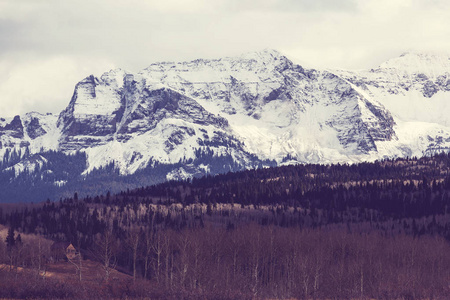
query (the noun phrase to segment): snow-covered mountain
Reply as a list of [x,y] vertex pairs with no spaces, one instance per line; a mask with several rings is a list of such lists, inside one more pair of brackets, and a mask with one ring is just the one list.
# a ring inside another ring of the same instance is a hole
[[391,142],[383,142],[377,143],[378,155],[390,157],[403,156],[420,156],[450,150],[450,56],[421,53],[405,53],[399,57],[387,61],[375,69],[351,72],[347,71],[336,71],[336,74],[349,82],[363,95],[369,99],[378,101],[393,117],[396,124],[393,128],[397,138]]
[[15,176],[26,170],[45,169],[47,157],[40,155],[51,150],[69,155],[82,152],[85,156],[84,175],[113,164],[120,174],[127,175],[161,164],[173,167],[167,169],[166,179],[176,179],[217,172],[217,168],[211,169],[215,160],[227,159],[222,171],[294,163],[320,163],[355,162],[401,156],[419,156],[450,146],[450,58],[440,55],[408,53],[388,61],[373,69],[354,71],[303,69],[275,50],[265,50],[236,57],[211,60],[200,59],[189,62],[173,62],[155,63],[135,74],[118,69],[107,72],[98,78],[91,75],[77,84],[70,104],[58,115],[31,113],[11,119],[0,119],[0,158],[4,157],[2,168],[7,171],[15,170]]

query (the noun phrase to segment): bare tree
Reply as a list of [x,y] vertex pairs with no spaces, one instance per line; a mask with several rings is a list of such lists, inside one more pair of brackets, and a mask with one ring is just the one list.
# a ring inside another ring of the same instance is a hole
[[151,262],[152,250],[155,237],[154,226],[155,213],[154,215],[153,213],[151,222],[150,227],[146,228],[146,229],[143,235],[145,249],[143,254],[144,258],[144,278],[147,279],[149,270],[149,267]]
[[130,248],[132,252],[133,273],[133,281],[137,280],[136,279],[136,266],[138,251],[140,237],[140,233],[137,229],[133,229],[128,232],[128,234],[127,243]]
[[188,257],[190,253],[189,254],[190,241],[189,236],[188,236],[185,231],[184,234],[180,236],[177,240],[177,248],[179,252],[179,261],[177,265],[178,267],[179,280],[180,288],[184,288],[185,286],[185,282],[186,278],[189,268],[189,259]]
[[39,276],[46,273],[47,260],[44,256],[50,252],[50,244],[51,242],[45,239],[41,236],[36,236],[30,240],[27,244],[27,248],[29,248],[29,255],[31,262],[31,266],[37,271],[35,275]]
[[105,273],[104,279],[107,283],[110,277],[111,271],[116,267],[117,263],[116,257],[117,247],[116,241],[110,229],[107,228],[103,233],[95,244],[94,249],[92,253],[97,260],[101,262],[103,269]]
[[143,237],[144,241],[143,240],[144,244],[145,247],[143,251],[144,263],[144,278],[147,279],[149,271],[149,267],[151,262],[152,249],[153,243],[153,232],[149,229],[148,228],[145,232]]
[[164,256],[165,268],[165,283],[166,287],[170,287],[171,288],[173,284],[173,279],[174,271],[173,273],[174,263],[173,242],[172,238],[173,235],[171,231],[165,231],[162,235],[162,247]]
[[252,273],[253,281],[252,291],[255,297],[257,296],[259,288],[260,282],[260,278],[259,278],[261,266],[260,264],[261,262],[261,233],[258,228],[253,227],[251,228],[255,231],[250,233],[254,237],[250,239],[251,248],[252,250],[252,254],[250,260]]
[[190,248],[189,255],[190,253],[191,276],[188,277],[191,279],[191,288],[194,289],[198,287],[201,280],[202,274],[202,268],[201,264],[202,258],[202,244],[198,232],[193,231],[189,231],[187,234],[189,233]]
[[162,234],[159,230],[155,235],[154,237],[154,241],[152,245],[152,250],[155,255],[154,257],[154,261],[155,267],[154,266],[157,282],[161,281],[160,280],[161,271],[163,259],[163,247],[165,240],[165,238],[163,243],[163,239]]

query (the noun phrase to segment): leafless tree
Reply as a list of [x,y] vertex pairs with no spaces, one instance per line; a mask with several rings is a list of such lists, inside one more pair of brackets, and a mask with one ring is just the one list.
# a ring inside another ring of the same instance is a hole
[[148,278],[150,263],[151,265],[152,253],[153,245],[155,241],[155,235],[154,224],[155,214],[153,214],[150,226],[145,229],[143,236],[144,250],[143,248],[144,266],[144,278],[146,279]]
[[50,241],[45,239],[41,236],[36,236],[28,241],[26,248],[28,249],[30,261],[31,266],[36,270],[36,275],[39,276],[42,274],[45,274],[47,266],[47,260],[45,256],[50,252]]
[[186,278],[189,268],[189,255],[192,253],[189,253],[190,243],[189,236],[186,234],[182,234],[177,240],[177,248],[179,252],[179,259],[177,265],[180,289],[185,287],[185,282]]
[[127,243],[129,248],[131,249],[132,253],[133,274],[133,279],[135,282],[136,278],[136,262],[137,262],[140,237],[140,232],[136,229],[132,229],[128,232]]
[[165,284],[167,288],[171,288],[173,287],[174,275],[174,267],[175,263],[174,258],[174,248],[173,250],[174,241],[173,237],[174,235],[172,231],[168,230],[162,233],[162,246],[164,259],[165,277]]
[[143,236],[143,240],[144,246],[143,250],[144,266],[144,278],[148,280],[149,268],[151,263],[152,253],[152,247],[154,240],[154,234],[148,229],[144,232]]
[[157,282],[160,282],[162,269],[163,259],[163,252],[164,248],[163,245],[165,245],[165,239],[162,232],[159,231],[155,233],[152,245],[151,245],[154,256],[153,260],[154,262],[154,266],[155,274]]
[[110,276],[111,272],[117,265],[116,252],[117,254],[117,244],[111,230],[107,228],[100,236],[96,242],[94,249],[92,253],[97,260],[101,262],[103,270],[105,271],[104,279],[108,283]]

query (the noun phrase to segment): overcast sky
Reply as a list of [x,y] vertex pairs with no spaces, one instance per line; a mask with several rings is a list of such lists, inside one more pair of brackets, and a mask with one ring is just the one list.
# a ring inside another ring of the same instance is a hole
[[444,0],[211,0],[0,0],[0,116],[10,116],[31,111],[59,113],[69,102],[75,85],[78,81],[91,74],[99,76],[104,72],[117,67],[134,72],[141,70],[151,63],[161,61],[177,61],[238,55],[242,53],[269,48],[277,49],[297,63],[316,68],[339,68],[354,69],[375,67],[387,59],[408,51],[450,52],[450,1]]

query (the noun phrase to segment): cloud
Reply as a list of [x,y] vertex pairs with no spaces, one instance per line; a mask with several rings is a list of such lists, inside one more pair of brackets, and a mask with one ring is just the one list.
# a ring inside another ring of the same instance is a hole
[[293,43],[284,48],[286,52],[299,59],[305,59],[317,67],[340,68],[370,68],[378,65],[385,60],[396,56],[405,51],[415,50],[422,51],[433,51],[450,52],[450,28],[445,25],[450,17],[450,7],[448,2],[440,1],[434,1],[425,6],[423,1],[407,0],[402,1],[382,0],[358,1],[357,13],[339,14],[327,14],[327,17],[322,17],[305,31],[301,38],[308,43]]
[[277,11],[281,12],[294,11],[300,12],[327,11],[350,11],[356,9],[356,4],[354,0],[342,0],[338,1],[334,0],[316,0],[314,1],[306,0],[238,0],[230,0],[226,1],[222,1],[222,7],[235,11],[268,11],[272,12]]
[[16,62],[5,60],[0,62],[0,110],[3,116],[11,116],[21,113],[36,111],[43,113],[49,112],[58,113],[66,106],[71,98],[74,88],[74,84],[93,72],[98,76],[104,71],[114,68],[115,66],[111,63],[98,58],[93,60],[88,58],[76,57],[59,56],[41,60],[31,59],[25,59],[24,61]]
[[[40,108],[63,107],[69,102],[73,88],[78,80],[92,73],[97,74],[107,70],[111,64],[132,71],[138,71],[155,61],[177,61],[238,55],[244,52],[269,48],[277,49],[302,64],[320,68],[371,68],[406,50],[450,50],[450,27],[446,26],[450,17],[450,2],[442,0],[427,1],[413,0],[315,0],[183,0],[149,1],[127,0],[81,0],[77,1],[41,0],[0,0],[0,77],[4,79],[0,84],[0,109],[7,106],[16,107],[17,112],[23,113],[30,107]],[[35,78],[36,74],[58,77],[58,85],[44,89],[28,80],[20,82],[20,78]],[[56,103],[52,107],[45,103]],[[9,77],[5,79],[6,69]],[[5,104],[14,101],[14,105]]]

